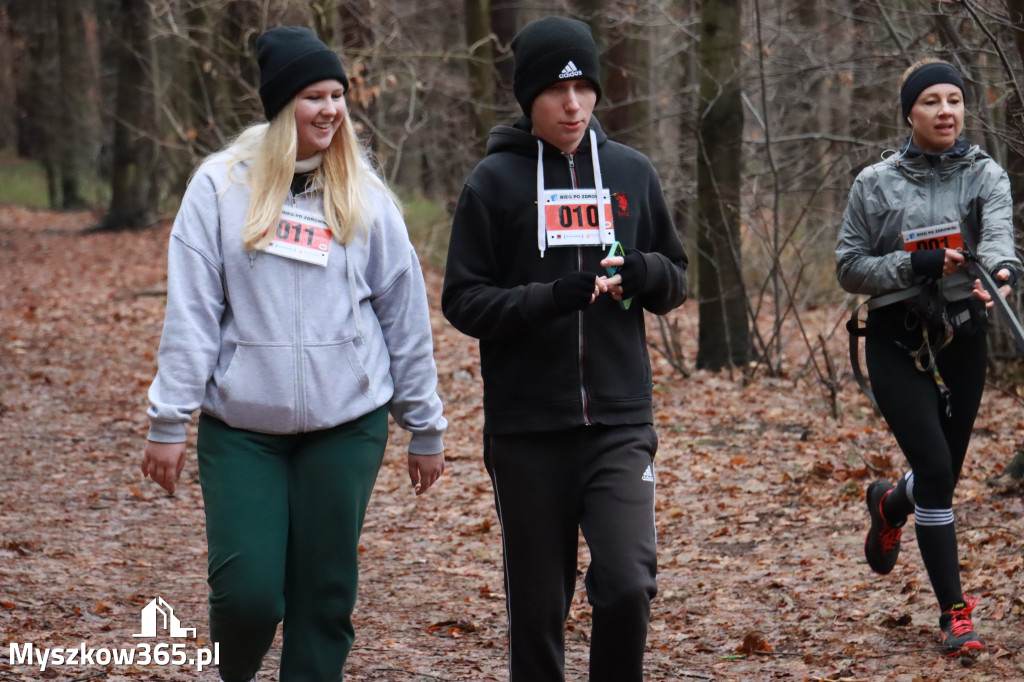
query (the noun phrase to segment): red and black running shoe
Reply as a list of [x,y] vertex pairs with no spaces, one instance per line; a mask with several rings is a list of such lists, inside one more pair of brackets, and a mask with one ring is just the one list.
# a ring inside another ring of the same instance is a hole
[[864,544],[865,556],[869,565],[874,572],[885,575],[892,571],[898,559],[903,523],[891,526],[882,513],[882,500],[895,488],[886,480],[876,480],[869,485],[866,496],[871,522]]
[[985,648],[974,629],[970,614],[980,599],[964,595],[964,601],[953,605],[949,610],[943,612],[940,617],[940,626],[942,646],[946,655],[950,656],[962,653],[974,653]]

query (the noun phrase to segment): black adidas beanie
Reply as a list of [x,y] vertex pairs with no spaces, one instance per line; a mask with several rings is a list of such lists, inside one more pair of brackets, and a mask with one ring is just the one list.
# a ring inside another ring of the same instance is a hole
[[599,102],[601,96],[600,69],[597,49],[589,25],[581,21],[563,17],[549,16],[532,21],[524,26],[511,42],[515,60],[513,87],[514,94],[525,114],[529,117],[534,99],[547,87],[558,81],[583,78],[593,83]]
[[308,28],[296,26],[277,26],[266,31],[257,38],[256,45],[257,59],[260,71],[260,81],[259,94],[267,120],[271,120],[296,94],[309,85],[323,80],[336,79],[348,90],[349,83],[338,56]]

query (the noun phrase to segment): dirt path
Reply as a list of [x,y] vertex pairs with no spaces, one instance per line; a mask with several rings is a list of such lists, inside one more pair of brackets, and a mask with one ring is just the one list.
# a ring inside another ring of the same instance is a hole
[[[899,567],[886,579],[872,575],[863,560],[864,490],[873,477],[898,475],[902,463],[891,438],[848,379],[842,394],[846,414],[840,424],[828,417],[822,390],[804,380],[758,378],[746,384],[702,371],[684,380],[656,355],[660,592],[652,611],[647,680],[1024,680],[1024,593],[1021,589],[1024,510],[1020,494],[1000,494],[985,485],[1024,436],[1024,414],[1018,401],[989,389],[956,503],[965,588],[983,597],[974,621],[990,648],[969,666],[937,655],[937,611],[909,528]],[[217,680],[215,672],[174,665],[102,665],[39,667],[11,660],[11,647],[119,649],[139,645],[140,610],[157,595],[168,601],[183,625],[199,629],[186,651],[207,647],[204,520],[194,460],[190,458],[179,493],[171,499],[137,472],[145,431],[145,392],[152,377],[162,318],[167,228],[138,234],[80,235],[92,216],[0,209],[0,680]],[[405,436],[396,432],[380,475],[365,527],[356,648],[346,670],[346,681],[505,680],[504,623],[499,531],[480,454],[481,407],[475,343],[451,329],[435,309],[436,356],[449,420],[448,472],[437,488],[419,500],[411,494],[404,468]],[[589,610],[580,591],[568,624],[567,678],[585,681]],[[691,359],[696,340],[696,307],[689,303],[680,315]],[[830,332],[840,311],[819,311],[821,331]],[[440,295],[440,272],[429,271],[428,283],[435,306]],[[742,654],[744,638],[756,648],[761,639],[773,651]],[[843,358],[844,337],[834,337],[833,358]],[[276,647],[266,663],[276,671]]]

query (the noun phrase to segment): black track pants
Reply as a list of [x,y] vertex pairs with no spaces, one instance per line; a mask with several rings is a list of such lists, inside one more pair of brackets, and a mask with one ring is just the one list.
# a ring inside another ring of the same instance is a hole
[[578,536],[581,529],[590,550],[591,562],[584,582],[593,612],[590,658],[590,682],[641,682],[651,599],[656,593],[656,545],[653,462],[658,440],[650,425],[611,427],[597,425],[547,433],[485,437],[485,462],[494,488],[496,505],[502,528],[509,631],[510,682],[561,682],[564,678],[564,629],[576,583]]

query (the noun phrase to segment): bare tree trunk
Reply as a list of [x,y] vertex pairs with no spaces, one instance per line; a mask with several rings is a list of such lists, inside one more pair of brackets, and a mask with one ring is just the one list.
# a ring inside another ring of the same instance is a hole
[[494,97],[495,85],[489,9],[489,0],[464,0],[465,22],[465,34],[468,53],[468,74],[470,89],[470,118],[474,133],[472,145],[481,157],[484,152],[487,139],[494,122]]
[[[943,42],[951,49],[950,60],[957,64],[964,76],[967,102],[971,103],[971,115],[966,123],[966,127],[973,127],[972,135],[994,159],[1002,161],[1004,156],[1002,152],[1004,146],[994,133],[982,71],[979,64],[978,51],[965,45],[960,33],[952,24],[948,15],[937,14],[935,18],[936,26]],[[976,119],[981,125],[971,126],[971,119]],[[976,138],[980,133],[982,140]]]
[[494,63],[497,74],[495,100],[497,111],[502,112],[506,110],[513,111],[519,108],[512,95],[512,89],[514,69],[514,61],[509,46],[519,27],[519,3],[515,0],[491,0],[489,4],[490,14],[490,25],[496,41],[494,53]]
[[601,56],[602,74],[602,111],[600,115],[602,126],[609,137],[621,143],[638,146],[634,129],[639,124],[638,108],[635,103],[641,95],[638,76],[646,67],[646,61],[639,58],[643,55],[643,48],[637,44],[641,42],[630,35],[630,23],[614,12],[622,13],[634,18],[638,9],[636,2],[610,5],[606,0],[575,0],[575,5],[582,16],[590,25]]
[[[878,119],[882,114],[884,108],[865,105],[863,106],[850,107],[848,120],[849,134],[852,138],[861,139],[878,136],[879,123]],[[853,35],[853,44],[866,42],[864,34],[869,33],[877,15],[877,6],[873,0],[850,0],[851,23],[850,31]],[[862,70],[852,69],[853,91],[850,102],[873,102],[875,93],[879,90],[879,80],[860,76]]]
[[82,193],[83,182],[95,177],[99,148],[98,48],[96,42],[96,17],[92,0],[81,0],[77,2],[58,2],[56,8],[60,90],[62,102],[59,111],[61,132],[57,139],[57,165],[60,178],[62,209],[78,209],[87,205]]
[[18,118],[17,143],[18,155],[38,161],[42,166],[46,176],[48,204],[52,208],[59,208],[61,202],[56,162],[58,153],[56,141],[59,134],[59,108],[53,105],[51,94],[59,91],[59,59],[55,36],[57,31],[55,17],[56,9],[54,0],[38,0],[31,3],[15,3],[8,6],[14,30],[21,35],[24,42],[25,62],[20,84],[16,85]]
[[607,48],[604,54],[603,112],[601,117],[602,125],[609,137],[625,144],[632,144],[627,132],[630,127],[631,51],[630,40],[622,25],[609,27],[607,34]]
[[746,365],[750,355],[750,334],[742,275],[740,241],[740,200],[743,115],[740,75],[742,37],[741,26],[742,0],[706,0],[702,6],[699,56],[701,69],[698,168],[698,255],[699,332],[697,368],[717,369]]
[[346,0],[338,6],[338,12],[345,70],[350,82],[350,89],[346,99],[350,115],[355,123],[359,132],[367,137],[369,145],[374,151],[379,151],[379,140],[373,132],[378,113],[378,99],[375,86],[369,81],[375,77],[374,70],[376,66],[371,55],[372,47],[376,38],[373,24],[371,3],[367,0]]
[[209,56],[212,52],[211,19],[204,0],[192,0],[184,14],[188,39],[179,73],[188,98],[188,113],[183,123],[185,127],[190,160],[192,168],[205,155],[223,145],[229,134],[218,125],[218,120],[213,110],[215,86],[207,75],[212,68]]
[[[1017,135],[1017,145],[1008,145],[1006,169],[1010,176],[1014,208],[1014,227],[1018,245],[1024,237],[1024,107],[1021,103],[1024,93],[1014,91],[1008,99],[1006,114],[1008,128]],[[1006,0],[1016,52],[1019,58],[1017,65],[1024,65],[1024,0]]]
[[149,201],[153,147],[148,135],[153,129],[152,95],[146,80],[145,59],[149,49],[149,5],[145,0],[121,0],[122,41],[119,61],[113,159],[112,197],[108,212],[98,229],[144,229],[152,224],[153,215]]
[[4,3],[0,8],[0,150],[15,146],[16,140],[17,122],[16,95],[16,89],[14,73],[14,52],[13,43],[15,38],[8,8]]
[[[222,10],[219,23],[219,29],[214,32],[214,50],[216,61],[225,70],[214,92],[215,112],[229,112],[221,124],[226,130],[236,131],[253,122],[249,117],[240,117],[238,103],[250,100],[256,92],[251,86],[259,82],[258,68],[254,54],[250,50],[255,38],[263,29],[259,7],[247,0],[230,0]],[[259,104],[254,102],[254,110],[261,110]]]
[[[1016,134],[1016,144],[1007,145],[1007,156],[1006,169],[1010,178],[1014,209],[1014,233],[1019,253],[1024,234],[1024,106],[1020,105],[1024,93],[1014,92],[1008,99],[1006,117],[1009,130]],[[1024,0],[1005,0],[1018,59],[1017,68],[1024,64]],[[1004,475],[1016,480],[1024,479],[1024,444],[1020,444],[1017,449],[1014,456],[1004,470]],[[1021,296],[1016,294],[1016,313],[1021,316]]]

